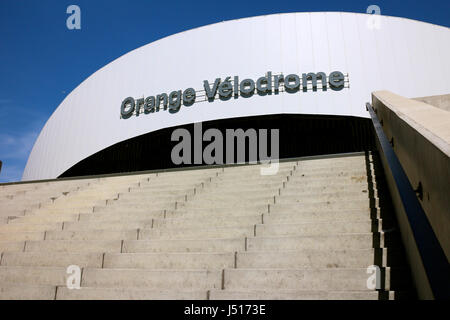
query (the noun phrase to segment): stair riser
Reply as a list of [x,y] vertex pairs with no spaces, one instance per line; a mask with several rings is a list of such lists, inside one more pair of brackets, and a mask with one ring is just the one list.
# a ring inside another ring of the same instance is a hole
[[207,290],[195,291],[182,291],[170,290],[172,291],[165,290],[165,291],[138,289],[126,289],[96,288],[82,288],[78,290],[72,290],[62,287],[58,288],[56,299],[59,300],[207,300]]
[[61,231],[48,231],[45,236],[45,240],[136,240],[138,237],[138,232],[137,227],[136,229],[118,230],[114,230],[110,229],[106,230],[95,230]]
[[256,236],[294,236],[296,235],[303,236],[326,235],[342,233],[367,233],[377,231],[378,225],[369,220],[364,221],[344,222],[309,223],[299,224],[264,225],[256,225],[256,230],[255,232]]
[[4,233],[4,234],[8,233],[27,232],[39,231],[54,230],[62,230],[62,223],[39,224],[14,223],[16,224],[12,224],[0,225],[0,233]]
[[24,251],[25,243],[25,241],[0,241],[0,252],[7,252],[9,251],[20,252]]
[[218,270],[200,271],[190,271],[170,270],[166,271],[152,270],[122,269],[92,269],[88,268],[83,270],[82,286],[105,287],[113,288],[122,287],[146,288],[159,289],[181,289],[185,290],[214,289],[220,289],[222,286],[222,271]]
[[254,226],[250,226],[248,227],[242,227],[220,228],[214,229],[216,228],[204,229],[200,228],[196,229],[180,229],[176,230],[170,229],[162,229],[144,230],[140,230],[139,235],[139,239],[145,240],[158,239],[197,239],[220,238],[234,238],[239,237],[254,236]]
[[327,210],[325,211],[338,210],[340,211],[345,210],[368,210],[370,207],[370,203],[368,199],[363,201],[341,202],[314,202],[293,204],[277,203],[275,205],[271,205],[270,208],[269,213],[285,213],[289,212],[291,213],[304,211],[319,210]]
[[345,248],[352,249],[364,249],[373,248],[374,240],[372,234],[366,234],[362,235],[342,236],[329,236],[297,237],[293,236],[289,237],[263,237],[247,238],[247,247],[249,251],[257,251],[266,250],[270,251],[283,250],[321,249],[341,249]]
[[79,222],[85,223],[90,222],[88,223],[107,222],[129,221],[136,220],[142,220],[159,219],[164,218],[164,212],[159,210],[156,212],[152,212],[148,210],[145,212],[128,212],[125,208],[122,212],[101,213],[81,214],[80,217]]
[[374,291],[364,291],[352,292],[340,291],[336,292],[326,291],[297,291],[285,292],[288,290],[280,291],[245,291],[223,290],[211,290],[209,296],[210,300],[378,300],[379,296],[378,292]]
[[24,231],[26,232],[5,233],[0,233],[0,241],[18,241],[37,240],[43,240],[45,232],[44,231],[38,232],[28,232]]
[[69,221],[77,221],[80,215],[76,214],[64,214],[62,215],[58,215],[50,216],[46,215],[32,216],[27,216],[9,221],[10,224],[20,223],[37,224],[42,224],[57,223]]
[[190,219],[160,219],[154,220],[153,228],[191,228],[195,227],[199,228],[208,226],[209,227],[219,226],[226,227],[252,225],[262,223],[262,215],[251,215],[247,216],[237,216],[231,219],[230,217],[226,216],[217,216],[201,219],[196,218]]
[[[350,250],[346,249],[332,250],[313,250],[309,249],[294,251],[286,251],[272,252],[268,251],[254,252],[241,252],[236,254],[236,268],[242,268],[262,269],[267,268],[354,268],[366,268],[371,265],[377,264],[381,267],[391,266],[401,266],[403,258],[399,252],[385,249],[370,249]],[[374,259],[377,255],[377,260]]]
[[[224,273],[224,289],[229,290],[300,290],[349,290],[353,291],[357,290],[366,291],[372,290],[367,287],[367,281],[371,274],[367,272],[367,268],[353,268],[351,269],[272,269],[260,270],[238,269],[226,269]],[[386,279],[381,281],[384,289],[389,290],[390,269],[385,269],[385,276],[382,271],[380,277]]]
[[60,253],[55,252],[29,253],[7,252],[3,254],[0,266],[18,266],[41,267],[67,267],[71,265],[76,265],[80,267],[86,267],[101,268],[103,263],[103,253],[80,254]]
[[190,239],[182,240],[154,240],[146,241],[142,240],[132,241],[124,241],[122,253],[137,253],[180,252],[226,252],[245,251],[245,238],[237,238],[235,239],[208,239],[208,241],[202,240],[194,240]]
[[0,283],[6,282],[27,285],[33,285],[58,286],[66,285],[67,274],[66,273],[66,268],[58,268],[54,267],[48,268],[26,267],[0,267]]
[[68,222],[64,224],[63,231],[79,231],[102,230],[107,230],[114,231],[132,229],[137,229],[152,228],[152,219],[149,219],[141,221],[102,221],[96,222],[92,221],[84,222]]
[[45,240],[43,241],[27,241],[25,245],[25,252],[50,252],[54,251],[56,252],[79,253],[100,253],[107,252],[120,253],[122,246],[122,240],[109,240],[87,241],[71,240],[63,241]]
[[0,300],[51,300],[55,299],[56,293],[56,286],[27,286],[14,284],[10,284],[2,283],[0,286]]
[[235,264],[235,253],[206,254],[190,253],[166,254],[122,254],[105,254],[104,268],[122,268],[145,269],[214,269],[233,268]]

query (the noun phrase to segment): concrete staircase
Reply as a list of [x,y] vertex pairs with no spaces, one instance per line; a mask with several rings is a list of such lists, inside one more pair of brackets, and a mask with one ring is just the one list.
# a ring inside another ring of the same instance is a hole
[[[388,196],[383,193],[382,175],[377,174],[377,164],[370,154],[353,154],[344,156],[282,162],[277,175],[260,175],[261,165],[233,166],[222,168],[186,170],[91,179],[70,180],[2,186],[0,190],[0,215],[4,220],[0,227],[0,299],[382,299],[397,298],[412,291],[410,278]],[[367,288],[367,268],[372,265],[380,266],[381,289],[376,290]],[[68,289],[66,284],[70,264],[81,268],[81,289]]]

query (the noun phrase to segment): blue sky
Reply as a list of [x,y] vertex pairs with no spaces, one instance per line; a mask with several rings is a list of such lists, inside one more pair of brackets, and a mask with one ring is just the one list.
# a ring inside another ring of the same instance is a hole
[[[0,175],[0,182],[19,181],[34,142],[46,121],[61,102],[74,88],[90,75],[103,66],[131,50],[171,34],[220,21],[266,14],[288,12],[327,11],[366,12],[366,8],[372,4],[378,5],[384,15],[405,17],[450,27],[450,0],[408,1],[338,1],[318,0],[304,1],[298,0],[220,1],[210,0],[206,1],[94,0],[0,0],[0,160],[4,161]],[[67,7],[73,3],[81,8],[81,30],[68,30],[66,26]]]

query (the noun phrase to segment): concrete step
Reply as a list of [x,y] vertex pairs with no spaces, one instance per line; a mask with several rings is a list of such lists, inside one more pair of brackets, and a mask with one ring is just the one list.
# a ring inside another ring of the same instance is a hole
[[69,203],[75,205],[80,204],[84,202],[89,203],[93,203],[107,199],[116,196],[118,192],[123,190],[123,188],[116,190],[109,190],[102,188],[104,187],[99,187],[99,188],[92,190],[89,192],[80,192],[56,198],[53,203],[56,206],[60,206],[65,203]]
[[193,208],[185,207],[175,210],[170,210],[166,211],[166,218],[193,218],[202,219],[210,217],[227,217],[248,216],[248,215],[253,216],[264,213],[268,213],[268,206],[262,206],[264,207],[254,209],[244,208],[223,207],[219,208],[214,207],[212,208]]
[[114,204],[110,204],[106,206],[96,206],[89,211],[80,211],[80,213],[99,212],[122,212],[125,210],[129,212],[141,211],[145,211],[145,210],[149,211],[164,210],[164,209],[173,210],[184,205],[184,201],[180,201],[178,202],[174,201],[164,202],[152,202],[148,203],[139,201],[125,202],[118,201]]
[[376,291],[321,291],[293,290],[217,290],[211,290],[209,294],[210,300],[379,300],[379,293]]
[[77,290],[72,290],[65,287],[58,287],[56,298],[58,300],[207,300],[207,290],[193,290],[187,291],[183,290],[157,290],[133,288],[106,288],[84,287]]
[[396,235],[391,233],[356,233],[352,234],[323,235],[311,236],[292,236],[270,237],[251,237],[247,238],[247,251],[262,251],[266,250],[270,251],[285,250],[321,249],[327,249],[331,250],[338,249],[366,249],[375,247],[389,247],[398,245],[398,240]]
[[238,182],[233,180],[225,181],[218,181],[214,180],[205,187],[205,189],[209,188],[213,189],[218,188],[225,190],[229,190],[235,188],[239,188],[239,190],[270,190],[277,189],[283,187],[283,183],[288,181],[285,179],[281,179],[278,181],[263,181],[256,183],[251,181],[243,180]]
[[122,253],[141,253],[164,252],[168,253],[171,252],[226,252],[245,251],[246,245],[246,239],[242,237],[240,238],[211,238],[206,241],[203,239],[186,239],[168,240],[164,239],[142,240],[125,240],[123,243]]
[[25,241],[25,252],[56,252],[79,253],[90,253],[121,252],[122,244],[122,240],[46,240],[42,241]]
[[233,181],[239,181],[244,180],[254,182],[271,181],[275,181],[289,177],[293,179],[314,178],[322,178],[324,177],[331,178],[353,176],[360,176],[368,174],[365,168],[354,168],[348,169],[336,168],[334,169],[329,169],[315,170],[311,171],[306,169],[304,170],[286,170],[275,175],[262,175],[258,172],[253,174],[229,174],[219,175],[216,179],[226,182]]
[[145,219],[147,220],[135,221],[137,220],[121,221],[103,221],[69,222],[64,223],[63,231],[77,231],[100,230],[108,230],[112,231],[132,229],[137,229],[152,228],[152,219]]
[[42,208],[32,211],[36,214],[52,214],[56,215],[69,214],[76,214],[89,212],[93,212],[93,207],[95,206],[91,206],[75,207],[70,206],[66,207],[62,207],[60,208],[52,207],[46,208]]
[[37,214],[35,215],[29,215],[25,216],[12,220],[10,220],[10,224],[20,223],[37,224],[42,224],[57,223],[69,221],[74,221],[78,220],[79,216],[79,214]]
[[352,169],[347,169],[332,170],[320,171],[311,171],[306,169],[302,170],[294,171],[291,177],[293,181],[297,180],[317,178],[337,179],[341,178],[358,177],[367,177],[367,172],[365,168],[357,169]]
[[69,199],[65,200],[61,199],[60,203],[55,201],[53,204],[46,205],[41,207],[41,210],[45,209],[49,211],[54,211],[68,208],[77,209],[82,209],[89,208],[95,205],[106,205],[106,200],[114,197],[112,194],[111,196],[99,197],[94,200],[82,198],[78,199]]
[[140,288],[146,288],[168,290],[178,289],[183,290],[220,289],[222,286],[222,270],[160,270],[138,269],[106,269],[84,268],[81,286],[92,287],[127,288],[131,287]]
[[169,175],[165,173],[161,173],[156,179],[151,179],[146,183],[141,184],[141,187],[152,186],[157,184],[163,186],[171,184],[181,186],[189,185],[203,182],[222,174],[217,172],[204,173],[197,175],[191,175],[191,176],[183,174],[187,171],[178,171],[177,173],[173,173]]
[[298,223],[315,221],[317,222],[337,220],[336,221],[342,220],[349,221],[364,219],[370,219],[371,215],[370,210],[366,209],[367,210],[352,210],[330,211],[308,211],[293,213],[263,213],[263,220],[265,224],[271,224]]
[[8,206],[4,206],[0,208],[0,215],[4,216],[13,215],[22,215],[26,210],[29,211],[35,210],[38,206],[39,205],[30,206],[10,205]]
[[[355,291],[369,291],[367,284],[367,280],[371,274],[367,274],[367,268],[306,268],[302,269],[299,268],[295,269],[224,269],[224,289],[229,290],[299,290],[323,290],[342,291],[346,290]],[[402,273],[404,270],[395,270],[388,267],[382,274],[382,288],[388,290],[397,290],[405,287],[407,279]]]
[[[181,192],[177,194],[168,194],[161,192],[156,191],[154,192],[144,191],[146,192],[140,191],[135,191],[137,192],[121,193],[117,194],[117,197],[113,198],[115,200],[116,198],[119,202],[128,201],[134,201],[138,200],[143,201],[143,200],[152,201],[177,201],[184,200],[185,196],[188,192]],[[195,195],[192,189],[192,192],[189,192],[189,196]]]
[[[267,164],[238,164],[236,165],[228,166],[221,169],[225,172],[231,172],[229,171],[236,172],[237,172],[258,171],[259,173],[260,168],[267,167]],[[287,161],[283,162],[279,162],[279,168],[281,169],[285,168],[289,168],[295,165],[297,161]]]
[[336,164],[326,164],[328,165],[323,164],[319,165],[316,163],[307,163],[297,162],[300,163],[296,166],[294,171],[299,172],[305,171],[309,172],[322,171],[329,171],[352,170],[359,170],[357,169],[365,170],[367,166],[365,161],[358,162],[343,162]]
[[290,178],[285,184],[288,188],[293,187],[304,187],[308,186],[315,187],[328,186],[326,185],[332,186],[343,185],[354,186],[352,185],[361,186],[366,186],[368,185],[367,181],[367,177],[362,176],[348,177],[309,177],[311,178],[306,177],[295,179]]
[[264,195],[262,190],[258,193],[249,193],[240,191],[236,188],[231,192],[224,190],[214,190],[218,192],[211,193],[213,192],[206,192],[200,193],[192,197],[187,197],[188,201],[216,200],[217,201],[237,201],[237,200],[241,201],[264,202],[268,199],[273,199],[274,196],[278,196],[279,192],[277,190],[268,192],[267,191]]
[[366,201],[368,204],[370,200],[367,193],[352,193],[344,196],[334,195],[326,195],[326,194],[316,197],[300,196],[281,196],[275,198],[275,204],[290,204],[294,205],[299,204],[318,203],[322,203],[326,202],[335,203],[349,202],[349,203]]
[[369,196],[367,190],[359,191],[348,191],[344,190],[339,192],[322,192],[319,194],[304,193],[290,194],[283,194],[279,196],[276,196],[276,202],[310,202],[333,201],[345,201],[362,200],[369,199]]
[[322,157],[317,157],[313,159],[302,159],[297,162],[299,167],[323,167],[343,165],[348,165],[350,166],[356,163],[365,163],[366,159],[364,155],[345,155],[341,157],[340,156]]
[[[290,213],[306,211],[319,210],[329,211],[334,210],[342,211],[343,210],[366,210],[370,208],[370,203],[369,199],[365,200],[343,201],[336,202],[328,201],[313,202],[293,203],[284,203],[278,200],[276,204],[271,204],[270,207],[269,213]],[[315,199],[310,199],[313,201]]]
[[0,282],[0,300],[54,300],[56,295],[56,286],[45,286],[27,285],[23,285],[14,283]]
[[16,223],[12,224],[0,225],[0,233],[7,233],[28,232],[38,231],[55,230],[62,230],[62,223],[55,223],[37,224],[19,223]]
[[367,219],[366,220],[340,221],[309,222],[293,224],[291,223],[279,224],[256,224],[255,236],[280,236],[303,235],[307,236],[310,235],[322,235],[348,233],[369,233],[375,231],[379,231],[377,222]]
[[2,199],[0,203],[0,210],[9,209],[17,207],[21,207],[25,208],[34,205],[41,203],[52,203],[49,196],[49,198],[44,198],[29,196],[24,195],[19,199],[18,197],[14,197],[10,199]]
[[7,223],[10,223],[17,219],[19,219],[25,216],[23,213],[22,214],[12,215],[5,215],[6,220],[7,218]]
[[239,190],[233,189],[223,190],[221,187],[220,189],[216,188],[209,189],[205,189],[197,194],[198,196],[207,197],[211,196],[212,197],[219,196],[240,197],[252,198],[263,197],[270,198],[276,195],[280,195],[278,189],[271,190],[261,189],[257,189],[245,190],[245,193]]
[[214,178],[213,179],[214,182],[221,182],[228,183],[232,181],[245,181],[252,182],[255,184],[262,182],[269,182],[282,181],[286,177],[291,174],[289,170],[284,170],[272,175],[262,175],[260,171],[253,172],[249,173],[236,173],[228,172],[230,173],[225,173]]
[[2,257],[0,266],[17,266],[40,267],[67,267],[71,265],[76,265],[80,267],[88,267],[101,268],[103,261],[103,253],[87,253],[79,254],[81,253],[53,252],[4,252]]
[[319,195],[323,193],[331,193],[344,191],[349,192],[353,192],[357,191],[362,192],[369,189],[367,184],[352,184],[350,185],[346,183],[340,184],[321,185],[315,186],[306,186],[299,184],[289,184],[291,183],[287,184],[286,183],[286,187],[281,189],[280,193],[277,195],[285,196],[301,194],[301,195],[305,195],[310,194],[308,195],[314,196]]
[[223,253],[198,253],[191,252],[189,253],[120,253],[116,254],[110,253],[105,254],[104,263],[103,268],[123,268],[162,269],[214,269],[233,268],[235,264],[235,255],[233,252]]
[[267,212],[268,204],[248,203],[250,202],[236,204],[234,203],[226,204],[228,203],[222,203],[219,207],[219,205],[215,206],[210,202],[201,202],[194,201],[190,202],[186,202],[183,206],[177,206],[187,210],[191,210],[208,209],[212,213],[222,212],[239,209],[256,212],[261,213]]
[[45,240],[136,240],[138,237],[138,229],[114,230],[97,229],[97,230],[92,229],[90,230],[79,230],[73,231],[69,230],[61,231],[48,231],[45,236]]
[[262,215],[260,214],[253,215],[237,216],[233,216],[232,220],[228,215],[218,216],[208,216],[198,219],[198,217],[188,218],[177,218],[155,219],[153,222],[153,228],[178,228],[209,227],[226,227],[247,226],[251,226],[262,222]]
[[0,240],[0,252],[4,252],[11,251],[21,252],[24,251],[25,243],[25,241],[8,241]]
[[[247,164],[245,165],[234,166],[226,167],[222,168],[222,172],[225,174],[236,173],[243,173],[254,172],[259,174],[261,170],[261,168],[265,168],[269,166],[266,164]],[[278,166],[279,172],[283,171],[290,170],[296,165],[295,161],[291,161],[287,162],[278,162]]]
[[278,168],[278,172],[273,172],[273,174],[268,174],[264,175],[261,168],[254,170],[249,170],[245,171],[245,170],[240,171],[232,170],[225,171],[217,176],[217,178],[222,179],[247,179],[251,180],[266,179],[268,180],[289,175],[293,168],[294,167],[282,168]]
[[53,286],[59,286],[66,285],[66,281],[67,275],[65,267],[39,267],[31,266],[33,267],[21,266],[0,266],[0,283],[6,282],[26,285]]
[[188,168],[185,170],[177,170],[158,172],[156,178],[159,179],[164,178],[166,179],[170,177],[177,179],[181,177],[185,178],[190,177],[198,177],[207,176],[213,174],[217,172],[221,172],[223,170],[220,168],[210,168],[206,169],[192,168]]
[[173,195],[182,194],[189,191],[193,191],[194,189],[199,190],[203,189],[209,186],[214,179],[208,179],[203,181],[194,181],[187,183],[180,184],[178,183],[172,183],[168,182],[165,184],[160,184],[156,183],[152,185],[143,186],[139,188],[131,188],[123,192],[129,191],[129,193],[136,193],[136,192],[153,194],[153,193]]
[[130,210],[142,208],[150,208],[159,209],[169,207],[174,207],[175,202],[184,202],[190,199],[183,196],[177,200],[151,199],[143,197],[134,199],[124,199],[112,200],[107,202],[106,207],[121,207],[119,208],[129,207]]
[[199,206],[207,206],[211,207],[218,206],[226,206],[228,205],[245,207],[250,205],[248,204],[257,205],[274,204],[274,197],[258,197],[251,199],[245,197],[237,198],[230,196],[222,195],[224,196],[199,196],[186,203],[186,206],[192,205]]
[[[113,214],[113,213],[126,215],[127,214],[132,214],[136,213],[137,214],[141,213],[154,212],[162,212],[166,209],[169,210],[166,208],[157,208],[146,206],[139,206],[141,205],[131,207],[129,206],[122,206],[118,205],[114,206],[109,205],[111,206],[94,207],[90,212],[82,212],[81,215],[94,213],[95,214],[100,213],[109,214]],[[175,207],[171,205],[170,207]],[[173,210],[175,209],[170,209]]]
[[34,232],[26,232],[17,231],[15,232],[1,232],[0,235],[0,241],[17,241],[36,240],[44,240],[45,233],[44,231]]
[[160,210],[152,211],[147,209],[139,212],[139,211],[128,212],[125,207],[122,212],[98,212],[92,213],[80,214],[79,221],[84,222],[115,221],[121,221],[140,220],[144,220],[164,218],[164,210]]
[[173,187],[168,186],[167,190],[160,190],[157,184],[151,188],[145,187],[135,189],[131,189],[130,192],[124,192],[119,194],[119,198],[123,196],[134,195],[152,195],[150,196],[159,195],[164,195],[168,197],[172,196],[173,197],[187,194],[192,195],[198,192],[201,192],[202,188],[199,186],[193,186],[181,187],[171,186]]
[[236,257],[236,267],[239,268],[308,268],[356,268],[354,267],[366,268],[371,265],[377,264],[381,267],[392,266],[400,267],[405,262],[400,250],[382,248],[376,249],[372,248],[362,249],[351,249],[344,248],[340,249],[307,249],[297,250],[259,251],[237,252]]
[[144,229],[140,230],[139,235],[139,240],[164,239],[198,239],[221,238],[230,238],[252,236],[254,235],[254,225],[250,226],[228,227],[188,228],[159,229]]
[[282,181],[286,176],[290,175],[290,171],[286,171],[284,172],[280,172],[274,175],[261,175],[260,172],[250,173],[249,174],[239,173],[234,174],[226,173],[222,175],[217,176],[214,181],[217,182],[221,182],[228,183],[232,181],[243,181],[252,182],[255,184],[262,182],[273,182]]

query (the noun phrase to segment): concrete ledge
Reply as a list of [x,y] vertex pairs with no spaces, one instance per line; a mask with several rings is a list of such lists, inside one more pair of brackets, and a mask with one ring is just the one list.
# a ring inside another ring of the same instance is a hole
[[388,139],[394,138],[394,150],[412,185],[415,189],[421,183],[423,190],[422,206],[448,258],[450,257],[450,198],[448,194],[450,175],[450,113],[427,104],[399,96],[387,91],[373,92],[373,104],[379,119],[383,121],[383,129]]
[[[417,194],[422,207],[426,214],[436,236],[448,259],[450,255],[450,198],[448,194],[450,175],[450,113],[422,102],[402,97],[387,91],[379,91],[372,94],[373,105],[387,138],[393,142],[393,148],[413,188],[422,187],[422,198]],[[419,293],[419,297],[426,298],[430,297],[426,282],[421,271],[423,267],[400,199],[396,191],[395,184],[382,156],[387,180],[401,229],[403,239]]]
[[420,101],[425,103],[436,107],[447,111],[450,111],[450,94],[444,94],[446,95],[441,95],[422,97],[414,98],[414,100]]

